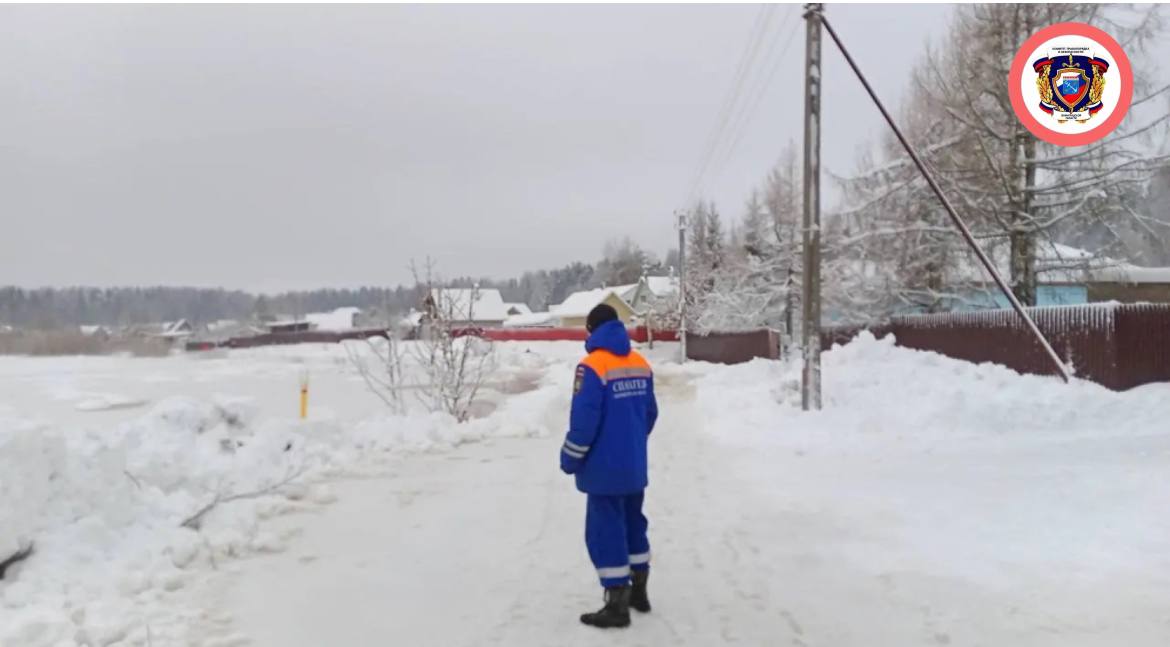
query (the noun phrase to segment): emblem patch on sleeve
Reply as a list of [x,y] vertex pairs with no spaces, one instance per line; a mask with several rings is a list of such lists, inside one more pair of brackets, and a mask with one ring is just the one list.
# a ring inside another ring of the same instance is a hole
[[573,393],[574,395],[578,394],[582,387],[585,374],[585,366],[578,365],[576,369],[575,377],[573,385]]

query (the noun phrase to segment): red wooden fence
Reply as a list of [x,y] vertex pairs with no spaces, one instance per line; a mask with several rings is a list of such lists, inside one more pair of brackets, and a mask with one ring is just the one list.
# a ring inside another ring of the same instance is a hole
[[[1081,306],[1028,308],[1038,326],[1077,376],[1097,382],[1111,389],[1122,390],[1153,382],[1170,381],[1170,304],[1092,304]],[[898,346],[936,352],[957,359],[1001,364],[1022,373],[1049,375],[1055,373],[1050,360],[1016,314],[1011,309],[954,313],[896,316],[886,324],[868,327],[876,336],[893,335]],[[861,328],[828,328],[823,331],[822,346],[826,348],[852,338]]]

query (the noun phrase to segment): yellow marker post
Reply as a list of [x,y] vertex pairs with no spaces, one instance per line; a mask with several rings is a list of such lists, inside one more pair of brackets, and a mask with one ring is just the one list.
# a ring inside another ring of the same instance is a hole
[[307,372],[302,374],[300,386],[300,418],[303,420],[307,418],[308,406],[308,393],[309,381]]

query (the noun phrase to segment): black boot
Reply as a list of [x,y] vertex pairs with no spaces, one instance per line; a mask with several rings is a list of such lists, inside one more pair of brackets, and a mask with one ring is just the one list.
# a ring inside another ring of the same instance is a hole
[[584,624],[600,628],[618,628],[630,626],[629,604],[631,588],[628,584],[624,586],[605,588],[605,606],[597,612],[582,614],[580,620]]
[[647,592],[647,583],[649,572],[648,570],[636,570],[632,572],[632,587],[630,597],[630,607],[642,613],[647,613],[651,611],[651,606]]

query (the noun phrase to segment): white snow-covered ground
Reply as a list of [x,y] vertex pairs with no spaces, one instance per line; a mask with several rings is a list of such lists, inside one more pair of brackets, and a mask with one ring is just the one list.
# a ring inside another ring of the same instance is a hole
[[[0,583],[0,645],[248,645],[282,647],[337,645],[714,645],[1164,645],[1170,643],[1170,424],[1170,385],[1152,385],[1118,395],[1088,383],[1066,384],[893,347],[888,341],[864,338],[825,355],[825,412],[800,413],[795,366],[761,361],[734,367],[669,363],[662,348],[656,364],[663,417],[653,438],[648,506],[654,555],[653,613],[606,637],[577,624],[575,615],[600,603],[582,541],[583,498],[556,468],[576,344],[502,344],[503,378],[538,374],[537,389],[517,394],[488,394],[499,405],[486,417],[461,426],[437,415],[386,416],[335,347],[264,348],[219,358],[45,360],[0,358],[0,552],[27,536],[37,537],[39,553]],[[276,495],[221,504],[196,533],[178,523],[216,493],[258,489],[300,468],[306,472]],[[313,420],[294,421],[298,377],[307,366],[312,378]]]

